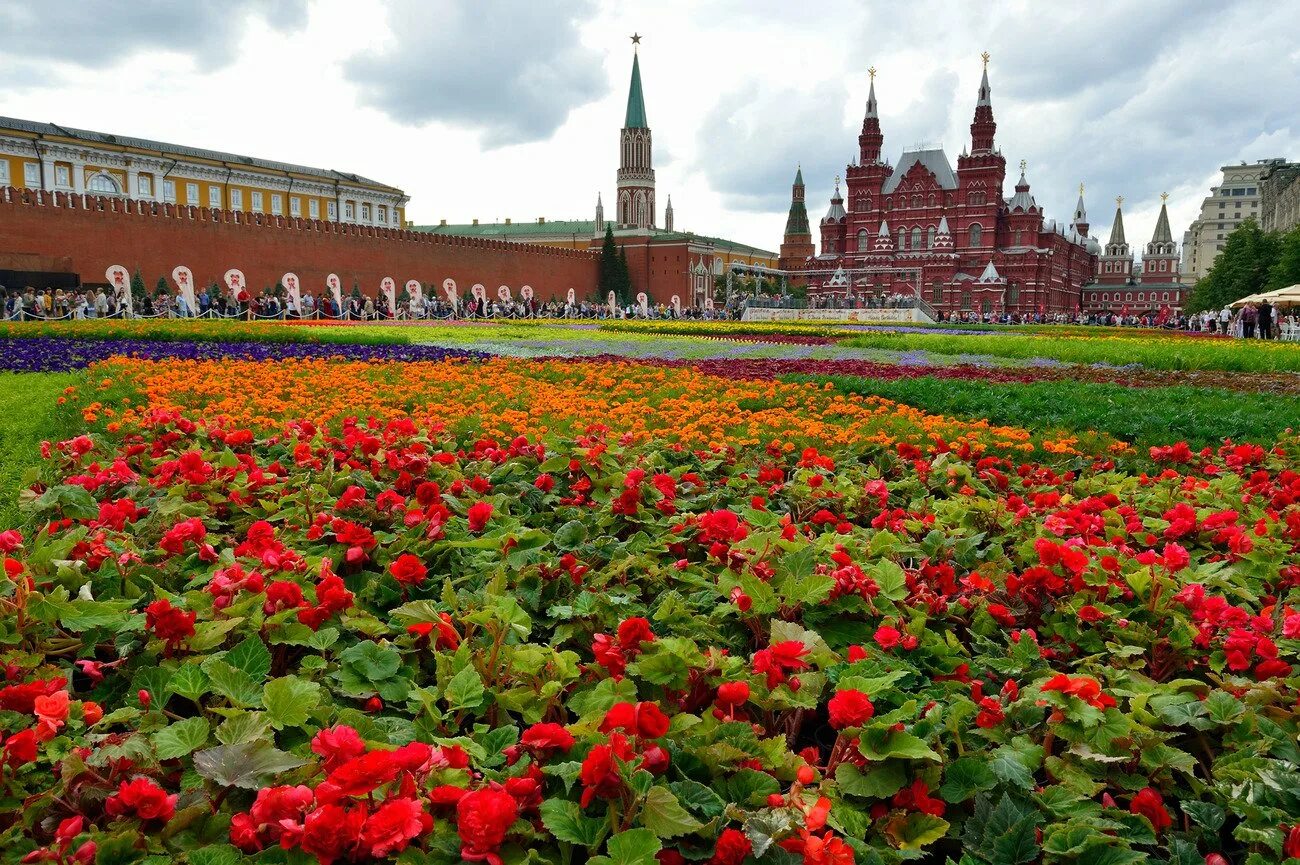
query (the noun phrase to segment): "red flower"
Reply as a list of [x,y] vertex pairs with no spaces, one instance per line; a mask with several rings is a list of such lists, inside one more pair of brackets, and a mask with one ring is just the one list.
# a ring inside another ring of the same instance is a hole
[[855,689],[845,689],[837,692],[828,703],[828,713],[831,726],[838,730],[853,727],[860,727],[874,715],[874,706],[867,694]]
[[918,778],[913,782],[911,786],[903,789],[893,797],[893,804],[897,807],[929,814],[938,817],[942,817],[946,809],[946,805],[942,800],[929,796],[929,788],[925,781]]
[[1300,823],[1289,827],[1285,826],[1281,827],[1286,833],[1283,849],[1284,856],[1292,858],[1300,858]]
[[[623,784],[615,758],[614,744],[607,745],[601,744],[593,747],[581,764],[579,777],[585,788],[580,801],[581,807],[586,808],[595,797],[612,798],[622,792]],[[625,760],[631,754],[626,752],[624,743],[625,756],[620,757]]]
[[803,858],[804,865],[853,865],[854,861],[853,849],[839,837],[828,832],[821,836],[806,834],[803,840]]
[[457,829],[462,842],[461,855],[465,861],[487,861],[492,865],[503,865],[498,850],[510,827],[518,817],[518,805],[514,797],[503,790],[487,787],[470,792],[457,803]]
[[617,631],[619,646],[625,653],[634,654],[641,650],[641,643],[654,642],[655,636],[647,619],[640,617],[632,617],[621,622]]
[[574,738],[563,725],[553,723],[537,723],[525,730],[521,737],[520,744],[534,754],[537,759],[544,759],[554,753],[567,753],[575,743]]
[[627,659],[617,642],[608,634],[598,633],[593,636],[592,650],[596,663],[605,668],[613,679],[621,679],[626,669]]
[[396,798],[385,801],[364,823],[361,835],[361,847],[369,852],[370,856],[377,859],[404,850],[411,840],[432,829],[433,820],[413,798]]
[[70,699],[68,692],[60,690],[51,695],[37,697],[34,701],[33,711],[37,718],[36,735],[38,740],[45,741],[52,739],[60,728],[64,726],[69,713]]
[[389,571],[397,582],[405,586],[420,585],[427,578],[427,569],[419,557],[409,553],[404,553],[389,565]]
[[1129,812],[1146,817],[1158,833],[1163,833],[1172,823],[1172,819],[1164,805],[1163,798],[1159,792],[1153,788],[1148,786],[1135,794],[1130,804]]
[[339,725],[332,728],[320,730],[311,742],[311,751],[325,758],[324,770],[329,774],[344,763],[365,753],[366,747],[357,731],[350,726]]
[[727,682],[719,685],[717,692],[717,701],[720,706],[733,707],[742,705],[749,700],[751,691],[749,684],[743,681]]
[[4,763],[11,768],[16,768],[35,761],[38,752],[37,741],[34,728],[28,728],[11,736],[4,742],[3,749]]
[[889,650],[900,643],[902,634],[896,629],[889,626],[882,626],[876,630],[873,636],[874,641],[883,649]]
[[106,800],[105,811],[110,817],[133,816],[142,821],[156,820],[167,821],[174,815],[178,794],[169,795],[151,779],[144,777],[138,777],[128,782],[121,782],[118,793]]
[[195,633],[194,624],[197,614],[192,611],[184,611],[174,607],[167,599],[159,599],[146,606],[146,627],[158,638],[164,641],[168,653],[176,649],[182,642]]
[[715,845],[715,852],[709,861],[711,865],[740,865],[752,851],[752,844],[744,833],[734,828],[727,828],[722,831]]
[[636,704],[624,702],[614,704],[607,713],[600,727],[601,732],[608,732],[618,729],[622,729],[645,738],[658,738],[666,734],[670,725],[670,720],[654,702],[644,701]]
[[403,768],[393,759],[392,752],[382,751],[373,751],[347,761],[331,772],[317,788],[317,799],[324,804],[335,802],[342,798],[366,796],[377,788],[394,780]]
[[330,865],[337,859],[344,857],[360,840],[362,828],[366,819],[366,811],[362,807],[347,809],[335,804],[327,804],[307,815],[300,844],[303,851],[316,856],[320,865]]
[[786,680],[788,673],[809,668],[809,664],[802,659],[809,651],[801,641],[784,641],[754,653],[752,667],[755,674],[766,674],[767,688],[772,689]]
[[434,623],[439,634],[435,644],[435,649],[454,651],[459,647],[462,638],[455,627],[451,616],[447,613],[443,612],[438,614],[438,620]]
[[1090,604],[1084,606],[1079,609],[1077,615],[1083,621],[1091,623],[1099,621],[1105,617],[1103,613],[1096,607]]
[[1099,684],[1096,680],[1086,676],[1072,677],[1062,674],[1058,674],[1039,686],[1039,690],[1043,692],[1056,691],[1061,693],[1074,695],[1095,707],[1103,709],[1116,704],[1114,698],[1102,692]]
[[479,533],[483,531],[494,512],[494,507],[491,503],[485,502],[477,502],[468,509],[467,515],[469,530],[474,533]]

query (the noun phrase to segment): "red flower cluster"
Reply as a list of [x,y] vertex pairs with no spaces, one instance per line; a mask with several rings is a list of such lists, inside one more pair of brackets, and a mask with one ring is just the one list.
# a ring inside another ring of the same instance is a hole
[[790,676],[792,672],[809,669],[810,665],[803,658],[809,653],[807,648],[801,641],[783,641],[755,653],[752,660],[752,669],[755,674],[765,675],[767,687],[771,690],[784,683],[788,685],[792,691],[798,691],[800,684],[798,678]]
[[121,783],[116,794],[108,798],[105,803],[105,811],[109,817],[131,817],[145,822],[150,821],[167,822],[174,814],[178,794],[168,794],[150,778],[141,776]]
[[1054,676],[1039,686],[1039,690],[1043,692],[1057,692],[1075,696],[1096,708],[1103,709],[1117,705],[1115,699],[1102,691],[1100,685],[1095,679],[1085,676],[1071,677],[1062,673]]
[[216,561],[217,555],[212,545],[206,542],[207,529],[200,518],[194,517],[177,523],[164,534],[160,542],[160,548],[170,555],[181,555],[184,551],[184,547],[187,542],[194,544],[201,560],[209,562]]
[[165,651],[169,655],[187,639],[195,634],[194,624],[196,619],[196,612],[186,611],[173,607],[169,600],[163,598],[150,603],[146,608],[146,626],[154,635],[165,643]]
[[607,670],[610,676],[615,679],[621,679],[625,673],[627,664],[641,653],[643,644],[653,642],[655,637],[648,620],[642,617],[632,617],[621,622],[617,630],[617,637],[601,633],[594,634],[592,649],[596,662]]

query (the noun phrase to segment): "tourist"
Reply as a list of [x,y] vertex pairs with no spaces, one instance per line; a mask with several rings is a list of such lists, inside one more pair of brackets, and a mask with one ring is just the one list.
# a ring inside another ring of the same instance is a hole
[[1258,309],[1258,319],[1259,335],[1261,339],[1270,340],[1273,338],[1273,327],[1274,309],[1266,298],[1260,305]]
[[1242,311],[1241,316],[1243,335],[1244,338],[1249,339],[1254,338],[1256,327],[1258,320],[1258,312],[1256,308],[1253,304],[1247,304]]

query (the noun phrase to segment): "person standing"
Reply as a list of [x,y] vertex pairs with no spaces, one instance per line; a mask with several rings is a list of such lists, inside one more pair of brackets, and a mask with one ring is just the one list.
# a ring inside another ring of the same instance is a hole
[[1258,311],[1258,325],[1260,338],[1266,340],[1271,340],[1273,337],[1273,328],[1274,308],[1266,299],[1260,305]]
[[1258,310],[1251,304],[1247,304],[1242,311],[1242,315],[1243,337],[1247,339],[1254,338],[1256,326],[1258,319]]

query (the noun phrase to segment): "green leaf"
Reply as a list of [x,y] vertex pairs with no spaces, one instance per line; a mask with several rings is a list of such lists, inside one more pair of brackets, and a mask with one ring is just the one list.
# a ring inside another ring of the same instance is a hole
[[911,759],[925,759],[938,762],[942,758],[920,738],[905,731],[895,731],[892,726],[878,726],[862,729],[859,741],[859,751],[870,760],[882,760],[892,757]]
[[658,838],[649,829],[637,828],[618,833],[610,837],[607,843],[607,855],[593,857],[588,861],[593,865],[657,865],[656,855],[662,846]]
[[669,787],[681,802],[690,810],[703,815],[708,820],[719,816],[725,811],[726,803],[711,787],[695,781],[686,780],[669,783]]
[[558,528],[553,535],[553,541],[556,547],[563,551],[570,551],[579,547],[587,540],[588,534],[586,524],[579,520],[570,520]]
[[189,865],[236,865],[243,857],[238,849],[228,844],[209,844],[202,847],[193,849],[186,853]]
[[449,707],[453,710],[459,710],[476,708],[483,703],[485,696],[485,690],[481,676],[472,665],[466,664],[447,684],[445,696]]
[[997,779],[993,771],[983,759],[975,757],[963,757],[949,764],[945,771],[943,783],[939,792],[947,802],[955,804],[965,801],[977,793],[996,787]]
[[565,799],[551,798],[544,801],[539,808],[544,826],[559,840],[591,849],[599,844],[605,833],[606,821],[602,819],[585,817],[577,803]]
[[1234,723],[1244,711],[1244,704],[1226,691],[1216,690],[1210,693],[1204,703],[1207,715],[1211,720],[1218,724],[1223,725]]
[[671,790],[662,786],[652,787],[644,800],[640,817],[643,824],[661,838],[669,838],[688,833],[700,828],[703,824],[691,815],[681,804]]
[[271,680],[265,685],[263,691],[263,703],[267,711],[267,716],[273,726],[278,730],[288,727],[299,727],[305,722],[314,708],[319,704],[321,689],[319,684],[292,676],[287,676]]
[[232,745],[223,745],[195,753],[193,758],[194,768],[199,775],[224,787],[234,786],[249,789],[257,789],[265,785],[268,779],[280,773],[303,766],[306,762],[291,754],[278,750],[264,739]]
[[751,769],[745,768],[728,778],[715,782],[717,791],[724,801],[743,807],[761,805],[770,794],[779,792],[779,783],[771,775]]
[[323,627],[312,634],[307,640],[307,645],[312,648],[323,651],[333,645],[337,640],[339,636],[338,629],[331,627]]
[[907,774],[902,763],[897,761],[889,761],[872,767],[865,772],[851,763],[842,763],[836,768],[835,779],[845,794],[872,799],[887,798],[898,792],[907,782]]
[[247,712],[237,711],[230,714],[218,727],[216,731],[216,737],[219,742],[226,745],[233,745],[257,740],[269,735],[269,721],[265,712]]
[[879,596],[892,601],[901,601],[907,597],[906,575],[901,566],[891,560],[884,559],[872,566],[869,573],[879,587]]
[[253,707],[261,705],[261,689],[243,670],[232,666],[220,658],[213,657],[203,662],[203,670],[208,675],[212,690],[235,705],[241,707]]
[[1202,801],[1188,800],[1181,803],[1182,810],[1194,821],[1212,833],[1218,833],[1224,824],[1226,817],[1224,809],[1216,804]]
[[251,635],[224,655],[224,661],[231,666],[243,671],[254,682],[260,682],[268,675],[271,665],[271,655],[259,636]]
[[989,768],[999,780],[1014,787],[1028,789],[1033,786],[1033,774],[1042,764],[1042,747],[1018,742],[1003,746],[994,751],[993,758],[989,763]]
[[943,837],[951,825],[941,818],[920,812],[912,812],[904,818],[896,818],[890,822],[886,830],[901,850],[917,850]]
[[167,682],[167,691],[196,702],[208,691],[208,678],[199,665],[195,664],[184,664],[175,671]]
[[159,760],[174,759],[185,756],[206,744],[210,730],[208,721],[202,717],[190,717],[172,724],[156,732],[152,738],[156,754]]
[[340,660],[350,669],[362,678],[372,683],[381,682],[394,676],[401,667],[401,658],[397,651],[389,647],[379,645],[372,641],[365,641],[350,647],[340,654]]

